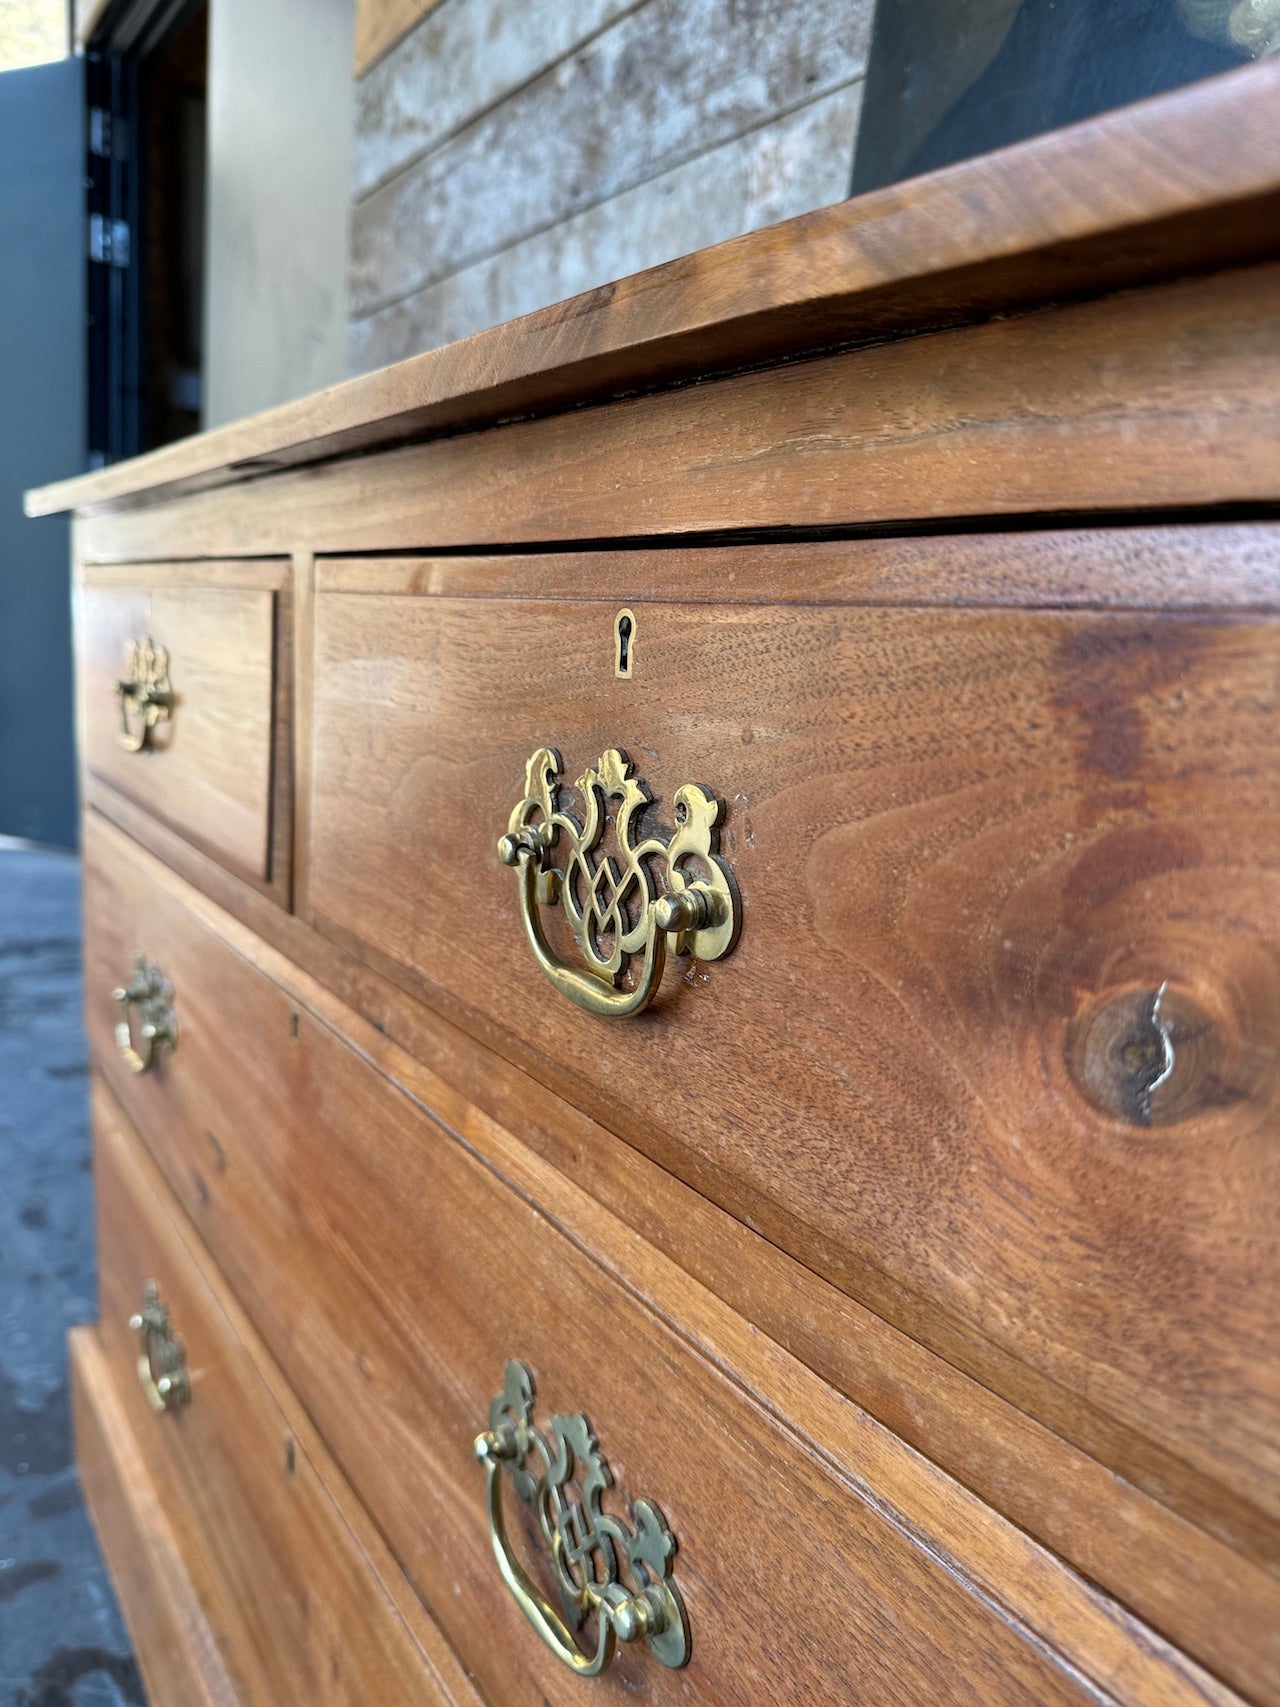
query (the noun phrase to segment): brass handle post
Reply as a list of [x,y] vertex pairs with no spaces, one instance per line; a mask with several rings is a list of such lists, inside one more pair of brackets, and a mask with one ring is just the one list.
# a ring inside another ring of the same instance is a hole
[[[173,1004],[172,984],[154,963],[139,953],[135,959],[129,984],[113,989],[112,997],[121,1012],[114,1029],[119,1054],[133,1072],[141,1074],[155,1067],[159,1057],[158,1052],[162,1047],[177,1048],[178,1026]],[[135,1008],[139,1019],[139,1046],[134,1043],[133,1018]]]

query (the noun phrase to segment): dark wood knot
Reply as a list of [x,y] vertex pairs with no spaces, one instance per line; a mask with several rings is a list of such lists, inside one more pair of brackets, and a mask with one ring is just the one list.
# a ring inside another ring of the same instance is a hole
[[1214,1068],[1219,1045],[1214,1025],[1185,992],[1166,984],[1121,990],[1079,1016],[1068,1029],[1067,1063],[1073,1079],[1092,1105],[1109,1116],[1142,1127],[1168,1126],[1224,1099]]

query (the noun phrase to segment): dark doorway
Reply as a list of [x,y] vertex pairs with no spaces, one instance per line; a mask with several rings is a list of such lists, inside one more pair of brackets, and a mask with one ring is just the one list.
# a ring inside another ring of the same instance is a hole
[[88,50],[90,271],[89,286],[89,398],[91,467],[136,454],[200,430],[203,385],[203,290],[208,0],[133,0],[110,9]]

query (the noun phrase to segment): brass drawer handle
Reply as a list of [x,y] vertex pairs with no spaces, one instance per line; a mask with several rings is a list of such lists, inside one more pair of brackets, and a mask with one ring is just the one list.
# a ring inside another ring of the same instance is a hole
[[[490,1402],[489,1430],[475,1439],[476,1457],[485,1465],[488,1521],[493,1549],[502,1577],[533,1628],[561,1662],[582,1677],[597,1676],[611,1664],[617,1640],[629,1643],[642,1639],[659,1663],[675,1668],[688,1662],[691,1640],[684,1606],[671,1574],[677,1544],[656,1506],[646,1499],[633,1502],[630,1523],[601,1511],[601,1495],[614,1482],[610,1468],[584,1415],[552,1416],[547,1435],[532,1425],[533,1379],[525,1364],[507,1361],[503,1391]],[[532,1507],[547,1545],[564,1617],[536,1590],[512,1556],[503,1520],[502,1479],[505,1470],[521,1500]],[[584,1652],[573,1635],[593,1614],[598,1624],[594,1653]]]
[[[132,1071],[140,1074],[155,1066],[160,1047],[177,1048],[178,1026],[173,1004],[172,985],[155,963],[139,953],[135,958],[132,974],[128,984],[113,991],[113,998],[122,1011],[115,1027],[117,1049]],[[140,1021],[141,1048],[134,1047],[132,1011],[136,1006]]]
[[169,653],[147,634],[127,642],[125,675],[115,684],[121,719],[120,742],[129,751],[138,752],[151,745],[152,734],[157,725],[170,719],[174,703],[174,698],[169,677]]
[[172,1332],[168,1307],[161,1301],[156,1283],[149,1280],[145,1285],[143,1308],[131,1317],[129,1326],[139,1335],[140,1347],[137,1368],[139,1380],[153,1409],[159,1413],[190,1403],[191,1388],[183,1343]]
[[[710,962],[731,951],[741,928],[737,888],[716,850],[720,803],[699,787],[687,783],[674,793],[676,830],[633,842],[633,821],[652,797],[622,751],[610,748],[575,784],[585,806],[584,823],[557,807],[562,761],[554,749],[540,748],[527,763],[525,798],[516,806],[497,848],[502,863],[519,868],[521,917],[536,962],[556,989],[592,1014],[620,1017],[639,1013],[649,1004],[662,979],[667,949]],[[565,966],[557,959],[545,932],[540,907],[560,905],[580,946],[584,967]],[[597,851],[612,817],[622,865]],[[631,987],[619,987],[618,978],[635,955],[640,961]],[[553,865],[550,855],[562,838],[567,850],[563,868]],[[655,893],[653,866],[664,869],[664,892]]]

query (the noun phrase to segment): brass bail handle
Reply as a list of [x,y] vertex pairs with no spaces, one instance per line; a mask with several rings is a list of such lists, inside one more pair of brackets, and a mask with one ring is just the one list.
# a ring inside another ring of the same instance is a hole
[[515,1440],[502,1430],[479,1435],[475,1444],[476,1454],[486,1469],[486,1507],[492,1547],[501,1575],[521,1611],[538,1636],[565,1666],[584,1678],[599,1675],[612,1661],[616,1647],[615,1622],[607,1613],[599,1618],[597,1645],[594,1654],[584,1654],[551,1604],[535,1589],[512,1556],[507,1539],[502,1507],[502,1464],[516,1454]]
[[[121,1013],[115,1027],[116,1044],[122,1058],[134,1073],[145,1073],[156,1065],[161,1047],[177,1048],[178,1028],[171,984],[155,963],[140,954],[135,959],[131,977],[127,985],[116,988],[111,994]],[[135,1046],[133,1020],[135,1008],[138,1013],[140,1046]]]
[[138,1378],[152,1407],[158,1414],[189,1403],[192,1395],[183,1342],[173,1334],[168,1308],[161,1299],[155,1282],[149,1281],[145,1284],[142,1310],[130,1317],[130,1328],[139,1335]]
[[[559,807],[561,760],[555,749],[539,748],[527,763],[525,796],[514,809],[496,848],[501,862],[518,870],[521,919],[535,961],[554,988],[587,1012],[606,1017],[625,1017],[643,1012],[659,988],[668,951],[709,963],[729,953],[737,941],[741,924],[739,895],[728,867],[718,856],[719,801],[695,785],[685,784],[674,793],[675,830],[636,839],[636,822],[652,798],[621,749],[611,748],[575,784],[584,809],[581,820]],[[581,966],[565,965],[558,957],[545,928],[544,909],[559,906],[583,957]],[[612,820],[620,857],[599,854],[599,846]],[[553,863],[553,850],[564,845],[564,863]],[[655,867],[663,872],[663,890],[656,889]],[[627,969],[633,974],[629,986],[620,980]]]
[[[529,1624],[562,1664],[581,1677],[595,1677],[608,1668],[619,1643],[643,1642],[660,1664],[677,1669],[688,1662],[690,1645],[687,1617],[671,1571],[677,1544],[653,1502],[638,1499],[631,1508],[631,1522],[605,1512],[600,1501],[614,1478],[584,1415],[551,1417],[548,1437],[532,1425],[533,1379],[526,1366],[512,1359],[506,1366],[504,1389],[490,1405],[490,1428],[475,1439],[475,1451],[486,1472],[486,1507],[492,1548],[501,1575]],[[502,1488],[504,1475],[535,1513],[547,1548],[564,1611],[563,1615],[535,1588],[513,1556],[506,1534]],[[594,1614],[597,1626],[594,1650],[584,1649],[573,1634]]]
[[169,677],[169,655],[167,649],[157,644],[149,634],[128,641],[126,648],[125,675],[115,684],[121,722],[119,740],[127,751],[138,752],[151,745],[152,733],[159,724],[168,721],[172,713],[174,698]]

